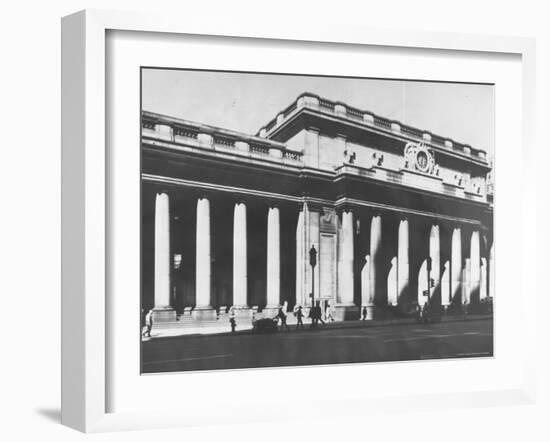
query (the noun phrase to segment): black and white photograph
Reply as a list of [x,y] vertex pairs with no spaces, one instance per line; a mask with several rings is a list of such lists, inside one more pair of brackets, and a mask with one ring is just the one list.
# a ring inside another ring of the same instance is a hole
[[141,138],[141,294],[136,296],[136,316],[140,312],[141,374],[176,372],[390,362],[493,357],[493,314],[496,300],[493,225],[494,197],[494,84],[241,72],[141,67]]

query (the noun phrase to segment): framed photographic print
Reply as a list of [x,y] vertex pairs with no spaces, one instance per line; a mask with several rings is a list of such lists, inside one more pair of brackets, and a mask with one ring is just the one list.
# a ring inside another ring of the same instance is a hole
[[[327,33],[315,28],[218,26],[205,20],[183,25],[169,18],[88,10],[63,19],[63,423],[83,431],[219,423],[406,410],[411,406],[428,409],[530,402],[534,390],[533,357],[529,343],[535,325],[520,312],[535,299],[534,281],[528,277],[526,257],[534,245],[532,193],[527,191],[533,154],[529,132],[533,110],[533,42],[525,39],[333,28]],[[302,401],[288,404],[288,397],[294,390],[308,391]],[[517,186],[518,164],[522,164],[522,186]]]
[[[169,69],[141,67],[141,177],[141,298],[143,337],[141,351],[142,373],[432,359],[493,356],[492,302],[494,298],[493,269],[493,85],[343,77]],[[434,129],[438,123],[472,138],[472,146],[402,123],[408,115]],[[369,111],[349,105],[369,102]]]

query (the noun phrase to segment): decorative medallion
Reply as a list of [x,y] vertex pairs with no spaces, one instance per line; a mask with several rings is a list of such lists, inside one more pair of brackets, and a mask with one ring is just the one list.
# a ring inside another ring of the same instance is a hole
[[406,168],[413,169],[426,174],[433,174],[436,165],[433,154],[424,143],[420,143],[408,142],[405,147],[404,151],[404,155]]

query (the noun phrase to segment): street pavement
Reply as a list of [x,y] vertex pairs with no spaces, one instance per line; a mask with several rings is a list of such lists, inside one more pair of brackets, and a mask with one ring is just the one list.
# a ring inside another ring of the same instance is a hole
[[250,331],[212,335],[192,335],[160,338],[142,341],[142,373],[150,373],[243,368],[333,364],[341,363],[397,361],[448,358],[483,357],[493,356],[493,320],[489,318],[472,319],[467,320],[447,321],[429,324],[405,323],[389,324],[378,327],[367,326],[364,322],[358,321],[341,326],[310,329],[308,323],[303,331],[291,327],[290,331],[280,331],[270,334],[255,334]]

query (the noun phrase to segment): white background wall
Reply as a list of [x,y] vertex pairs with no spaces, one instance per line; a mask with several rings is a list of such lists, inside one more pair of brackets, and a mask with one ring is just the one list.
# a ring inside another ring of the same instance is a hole
[[[152,9],[181,14],[182,21],[191,20],[196,11],[223,16],[227,20],[285,20],[331,22],[369,25],[379,27],[536,36],[538,40],[538,119],[541,134],[549,120],[550,32],[544,2],[531,1],[513,2],[466,0],[459,2],[393,0],[386,2],[340,0],[336,2],[281,0],[268,4],[251,0],[185,2],[181,1],[103,0],[45,2],[23,0],[3,3],[0,21],[2,67],[0,71],[0,122],[2,129],[0,188],[0,284],[2,344],[0,348],[0,439],[5,440],[83,440],[85,436],[59,425],[60,305],[60,17],[85,7],[142,10]],[[95,440],[148,441],[157,437],[169,440],[295,440],[299,437],[311,437],[317,440],[405,440],[435,440],[448,442],[461,440],[549,440],[548,419],[550,408],[548,341],[550,326],[540,323],[541,351],[547,353],[540,357],[540,401],[534,406],[462,410],[369,417],[362,422],[341,419],[331,422],[289,423],[112,434],[93,436]],[[540,140],[543,152],[539,161],[540,189],[545,185],[543,167],[550,157],[541,135]],[[546,203],[538,215],[542,222],[549,213]],[[548,245],[548,236],[540,226],[540,239]],[[421,431],[421,422],[430,422],[428,432]],[[549,303],[543,300],[547,312]]]

